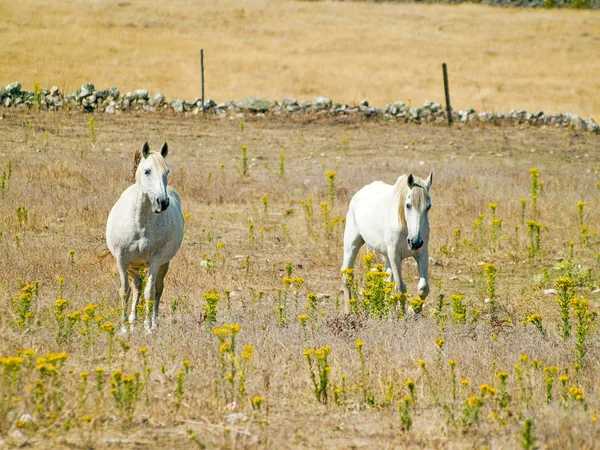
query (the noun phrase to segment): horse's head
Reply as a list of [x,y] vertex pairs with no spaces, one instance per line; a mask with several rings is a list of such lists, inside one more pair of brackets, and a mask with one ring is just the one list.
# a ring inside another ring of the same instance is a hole
[[152,210],[156,213],[161,213],[167,210],[169,203],[169,199],[167,191],[167,179],[170,171],[165,161],[168,151],[168,147],[166,141],[162,146],[159,152],[151,152],[147,141],[142,148],[141,156],[142,156],[136,171],[136,183],[140,184],[142,191],[148,198],[152,205]]
[[409,249],[415,251],[421,248],[428,239],[429,235],[429,227],[428,212],[432,205],[429,192],[432,182],[432,171],[425,181],[410,174],[406,178],[407,184],[404,197],[404,205],[400,205],[403,209],[407,233],[407,244]]

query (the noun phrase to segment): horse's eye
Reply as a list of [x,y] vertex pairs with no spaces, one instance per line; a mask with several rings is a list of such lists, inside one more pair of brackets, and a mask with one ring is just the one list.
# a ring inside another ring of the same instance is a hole
[[406,208],[409,209],[411,209],[412,206],[410,204],[406,204]]
[[145,175],[150,175],[150,169],[146,169],[144,172]]

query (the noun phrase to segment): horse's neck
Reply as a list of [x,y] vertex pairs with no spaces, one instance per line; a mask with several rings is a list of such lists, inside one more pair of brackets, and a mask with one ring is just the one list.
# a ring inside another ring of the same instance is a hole
[[135,223],[142,229],[148,222],[148,221],[154,217],[154,213],[152,210],[152,205],[146,194],[142,190],[140,185],[136,184],[135,189],[133,193],[133,211]]

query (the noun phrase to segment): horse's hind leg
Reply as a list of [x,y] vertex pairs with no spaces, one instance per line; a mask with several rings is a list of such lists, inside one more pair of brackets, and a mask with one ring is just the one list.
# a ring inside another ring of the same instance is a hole
[[156,296],[154,306],[152,324],[153,329],[157,327],[158,323],[158,313],[160,301],[163,292],[164,286],[164,279],[169,267],[169,262],[160,267],[157,275],[156,288]]
[[138,269],[130,269],[129,274],[132,280],[132,286],[133,284],[132,293],[133,295],[131,312],[129,316],[129,321],[132,327],[137,319],[137,308],[141,293],[142,283],[141,276]]
[[128,263],[121,258],[117,258],[117,264],[119,272],[120,280],[119,296],[121,301],[122,313],[123,324],[122,331],[127,331],[127,313],[129,297],[131,292],[128,276]]
[[145,325],[146,331],[151,332],[153,328],[152,323],[152,318],[153,314],[150,310],[150,305],[153,305],[154,309],[156,306],[156,288],[158,273],[160,267],[154,264],[150,264],[148,271],[148,275],[145,290],[145,299],[147,303],[147,310],[146,314]]
[[151,301],[153,304],[153,308],[151,312],[150,309],[147,313],[145,325],[147,331],[151,332],[156,328],[158,321],[158,311],[160,299],[164,286],[164,278],[168,270],[169,265],[168,263],[161,266],[150,265],[148,272],[148,278],[145,293],[147,301]]
[[[344,252],[343,261],[341,269],[342,272],[346,269],[350,269],[354,268],[355,260],[360,249],[365,242],[360,234],[352,217],[348,214],[344,236]],[[350,295],[351,295],[346,274],[342,273],[342,287],[345,303],[344,309],[346,314],[350,314]]]

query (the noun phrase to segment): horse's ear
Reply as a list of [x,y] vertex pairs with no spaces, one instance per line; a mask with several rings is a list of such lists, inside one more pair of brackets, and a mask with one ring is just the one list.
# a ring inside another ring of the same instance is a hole
[[164,142],[161,148],[160,153],[163,158],[166,158],[168,154],[168,147],[167,142]]
[[148,156],[150,152],[150,148],[148,143],[147,140],[143,146],[142,151],[142,155],[145,160]]
[[407,183],[409,188],[412,189],[412,188],[414,184],[414,178],[412,174],[412,173],[408,175],[407,179]]
[[431,187],[433,178],[433,172],[432,170],[426,180],[426,185],[428,190]]

